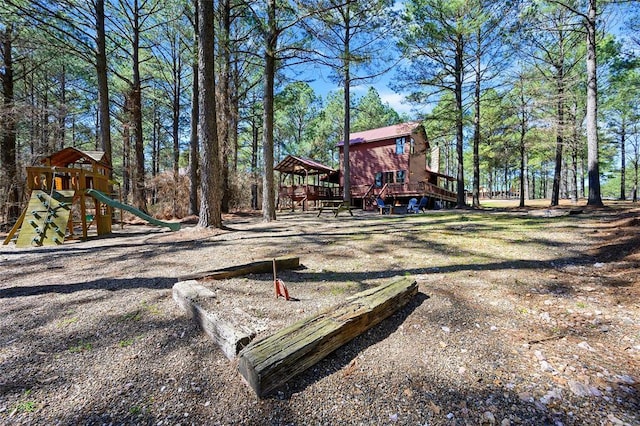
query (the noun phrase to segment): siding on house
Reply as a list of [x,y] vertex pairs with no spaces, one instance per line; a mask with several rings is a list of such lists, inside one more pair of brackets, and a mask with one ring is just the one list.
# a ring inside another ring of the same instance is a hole
[[[401,183],[415,183],[427,180],[428,176],[428,169],[426,161],[426,153],[429,147],[424,129],[419,123],[402,123],[402,124],[351,134],[349,150],[350,157],[351,183],[352,187],[369,186],[373,184],[380,186],[390,182]],[[343,166],[344,158],[343,143],[339,144],[340,152],[340,169],[344,170]],[[399,140],[403,140],[402,149],[398,149]],[[341,175],[341,186],[345,178]]]

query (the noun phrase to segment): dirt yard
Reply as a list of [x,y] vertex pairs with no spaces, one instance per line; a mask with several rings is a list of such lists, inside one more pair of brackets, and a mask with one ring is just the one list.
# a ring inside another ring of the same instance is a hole
[[[225,218],[226,230],[199,230],[188,224],[178,233],[141,225],[115,226],[113,236],[49,248],[16,249],[14,245],[0,246],[0,424],[285,425],[327,424],[426,425],[639,425],[640,417],[640,209],[631,204],[611,203],[604,209],[501,209],[441,211],[407,216],[382,216],[372,213],[317,218],[313,212],[280,214],[277,222],[264,223],[258,215],[235,215]],[[273,298],[272,275],[264,274],[206,283],[220,295],[220,309],[239,308],[262,324],[261,335],[303,318],[350,295],[401,276],[413,276],[419,284],[419,293],[404,309],[341,348],[263,400],[257,398],[238,373],[237,368],[173,302],[170,291],[179,276],[286,255],[299,255],[303,268],[280,273],[296,303]]]

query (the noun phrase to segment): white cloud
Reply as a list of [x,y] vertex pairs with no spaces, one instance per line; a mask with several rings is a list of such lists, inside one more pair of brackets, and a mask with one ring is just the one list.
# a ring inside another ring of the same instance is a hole
[[405,95],[401,94],[385,89],[383,90],[377,89],[381,99],[383,103],[387,104],[399,113],[411,113],[412,107],[411,105],[405,102]]

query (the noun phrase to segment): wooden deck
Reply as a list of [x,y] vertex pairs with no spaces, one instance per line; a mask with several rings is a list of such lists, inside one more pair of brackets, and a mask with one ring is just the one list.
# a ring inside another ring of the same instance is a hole
[[373,208],[376,204],[375,200],[379,197],[388,200],[407,200],[411,198],[415,198],[419,199],[424,196],[433,200],[437,200],[450,203],[455,203],[457,199],[455,192],[446,189],[427,182],[421,182],[417,183],[410,183],[404,184],[390,183],[386,184],[381,187],[369,186],[361,186],[352,188],[352,199],[361,199],[363,208]]
[[[363,208],[367,209],[375,206],[375,200],[379,197],[389,200],[407,200],[411,198],[419,199],[424,196],[434,200],[451,203],[456,203],[456,193],[427,182],[401,184],[393,183],[386,184],[381,187],[369,186],[354,186],[351,190],[351,198],[353,203],[357,205],[356,200],[361,200]],[[319,208],[325,204],[322,203],[340,200],[342,195],[342,188],[310,185],[295,185],[291,186],[279,186],[279,210],[289,209],[294,212],[297,207],[302,207],[303,211],[313,208]]]

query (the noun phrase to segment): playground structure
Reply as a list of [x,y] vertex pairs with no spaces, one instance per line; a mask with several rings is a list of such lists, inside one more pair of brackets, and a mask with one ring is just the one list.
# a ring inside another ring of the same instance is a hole
[[16,246],[21,247],[56,245],[62,244],[65,238],[73,238],[77,229],[81,230],[81,239],[86,240],[88,235],[88,229],[95,223],[97,235],[111,234],[112,228],[113,209],[117,208],[128,211],[155,225],[166,226],[173,230],[179,230],[180,224],[159,221],[132,207],[118,202],[110,197],[114,182],[109,180],[111,169],[103,151],[82,151],[72,147],[68,147],[43,159],[44,166],[26,168],[27,188],[31,195],[28,204],[4,241],[5,246],[18,234],[15,240]]

